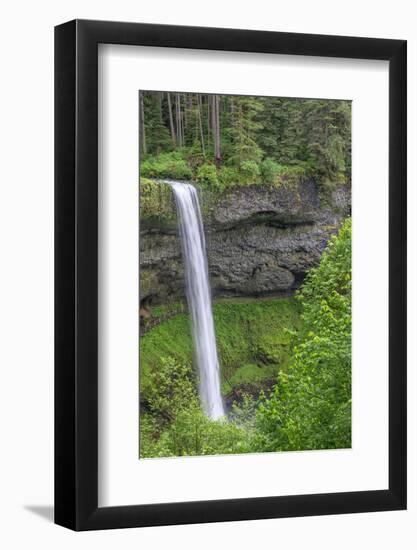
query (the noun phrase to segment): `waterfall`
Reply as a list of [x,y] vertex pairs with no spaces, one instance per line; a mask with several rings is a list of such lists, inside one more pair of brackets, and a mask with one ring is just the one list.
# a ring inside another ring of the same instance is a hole
[[205,239],[201,214],[197,191],[191,184],[168,180],[164,181],[172,187],[176,203],[186,282],[186,294],[191,315],[193,340],[200,379],[200,399],[206,415],[215,420],[225,416],[220,389],[220,382],[219,365],[216,344],[209,283]]

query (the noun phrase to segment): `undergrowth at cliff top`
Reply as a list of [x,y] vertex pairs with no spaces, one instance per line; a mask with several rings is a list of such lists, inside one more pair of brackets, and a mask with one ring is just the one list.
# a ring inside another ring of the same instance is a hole
[[146,155],[142,160],[140,168],[141,178],[152,179],[172,179],[182,181],[194,181],[216,193],[242,186],[263,184],[273,188],[284,186],[291,187],[295,186],[301,177],[311,177],[313,173],[307,164],[301,162],[294,165],[282,165],[268,157],[258,163],[247,161],[240,170],[232,166],[226,166],[217,167],[210,162],[195,163],[193,159],[193,150],[183,148],[170,153],[162,153],[156,156]]

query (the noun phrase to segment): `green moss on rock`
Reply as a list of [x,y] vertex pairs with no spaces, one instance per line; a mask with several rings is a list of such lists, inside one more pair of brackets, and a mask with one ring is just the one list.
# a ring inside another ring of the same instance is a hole
[[[275,298],[273,299],[237,299],[224,300],[214,303],[213,309],[217,344],[222,377],[222,390],[225,396],[238,385],[248,385],[255,388],[257,384],[269,379],[273,380],[279,370],[287,367],[291,354],[291,331],[296,330],[299,325],[299,306],[294,298]],[[146,395],[149,373],[159,368],[162,360],[170,357],[192,369],[193,355],[189,318],[188,314],[181,313],[163,322],[141,337],[140,351],[141,371],[141,397],[146,400]]]
[[159,225],[165,221],[171,221],[176,219],[176,211],[172,192],[169,186],[158,181],[145,178],[140,178],[140,210],[141,228],[151,221]]

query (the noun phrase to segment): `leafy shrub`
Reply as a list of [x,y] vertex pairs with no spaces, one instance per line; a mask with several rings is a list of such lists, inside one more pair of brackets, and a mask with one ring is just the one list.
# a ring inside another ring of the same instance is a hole
[[181,180],[187,180],[192,179],[192,171],[187,162],[182,157],[180,152],[174,151],[176,152],[164,153],[154,157],[148,157],[142,160],[141,165],[141,176],[147,178],[169,178]]
[[219,187],[219,182],[216,167],[212,164],[202,164],[197,170],[197,181],[215,188]]
[[222,166],[220,170],[219,177],[220,184],[224,188],[231,187],[235,186],[239,184],[240,176],[238,170],[235,168],[227,166]]
[[285,168],[285,172],[295,176],[304,176],[313,177],[316,172],[315,162],[311,159],[307,160],[299,160],[295,163],[281,168]]
[[159,364],[159,368],[154,370],[150,375],[147,388],[146,397],[148,403],[148,407],[154,416],[159,416],[162,420],[167,419],[173,420],[183,408],[199,404],[196,389],[196,382],[193,370],[189,364],[179,362],[172,357],[162,357]]
[[297,164],[291,165],[283,165],[276,162],[272,158],[267,158],[262,161],[260,168],[263,182],[272,185],[280,185],[283,183],[298,183],[299,179],[305,176],[310,176],[315,172],[310,162],[297,162]]
[[249,432],[248,435],[248,444],[251,449],[250,439],[253,435],[252,431],[255,427],[256,413],[258,404],[252,395],[244,392],[240,403],[238,404],[234,402],[231,409],[230,418],[235,424]]
[[[251,182],[255,183],[259,179],[260,173],[260,169],[259,165],[256,161],[252,160],[246,160],[242,162],[240,169],[241,169],[241,173],[243,177],[243,183]],[[242,182],[242,177],[240,179]]]
[[202,412],[199,406],[192,404],[180,411],[173,422],[162,432],[158,438],[152,438],[152,425],[149,420],[145,420],[143,445],[141,444],[141,457],[194,456],[237,453],[247,452],[249,439],[247,431],[232,422],[225,420],[212,421]]
[[278,177],[280,174],[280,170],[281,166],[272,159],[271,158],[267,158],[262,161],[260,169],[261,169],[261,173],[263,182],[267,183],[272,185],[277,183]]

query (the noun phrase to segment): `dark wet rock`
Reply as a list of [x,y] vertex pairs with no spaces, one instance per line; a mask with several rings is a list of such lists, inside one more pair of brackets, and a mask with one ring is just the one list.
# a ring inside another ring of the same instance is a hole
[[[330,236],[337,232],[343,220],[350,212],[350,189],[346,186],[339,186],[325,202],[321,202],[313,180],[304,180],[294,187],[276,189],[255,185],[238,188],[215,199],[204,191],[200,195],[206,233],[210,280],[213,293],[216,297],[227,296],[258,296],[290,292],[302,282],[305,272],[317,264]],[[159,303],[174,300],[184,296],[184,277],[179,236],[175,225],[152,223],[147,219],[140,234],[141,300],[152,295],[152,302]]]

